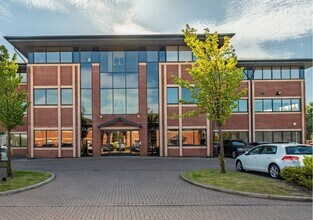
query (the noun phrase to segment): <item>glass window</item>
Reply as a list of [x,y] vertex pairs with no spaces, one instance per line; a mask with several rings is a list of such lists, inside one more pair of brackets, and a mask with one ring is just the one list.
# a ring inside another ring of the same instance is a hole
[[280,111],[281,111],[281,99],[274,99],[273,102],[273,111],[277,111],[275,112]]
[[290,68],[287,68],[283,67],[282,70],[282,79],[290,79]]
[[113,98],[112,100],[113,93],[111,89],[101,89],[101,114],[113,114]]
[[73,62],[75,63],[79,63],[80,61],[80,52],[79,51],[75,51],[74,49],[73,54]]
[[46,63],[46,52],[34,52],[34,63]]
[[11,134],[11,142],[13,147],[20,147],[20,135],[18,134],[13,134],[15,133]]
[[159,81],[158,64],[159,63],[147,63],[147,86],[148,88],[153,87],[158,87]]
[[61,134],[62,140],[62,147],[73,147],[73,131],[69,130],[63,130]]
[[179,131],[176,129],[170,129],[168,130],[167,131],[167,138],[169,148],[171,146],[179,146]]
[[282,132],[278,131],[277,133],[276,131],[272,133],[274,133],[274,142],[282,142]]
[[239,139],[242,140],[247,143],[249,142],[248,133],[249,132],[238,132],[239,134]]
[[114,89],[114,95],[113,93],[114,100],[113,98],[114,104],[114,114],[124,114],[126,113],[125,98],[126,100],[125,93],[125,89]]
[[92,114],[92,90],[90,89],[81,89],[81,102],[82,114]]
[[29,52],[28,55],[28,62],[30,63],[34,63],[34,53],[33,52]]
[[103,72],[112,72],[112,52],[107,52],[103,51],[105,52],[100,52],[100,71]]
[[135,73],[126,73],[126,88],[138,88],[138,72],[133,72]]
[[178,61],[178,55],[177,46],[167,46],[166,49],[166,57],[167,61]]
[[299,79],[300,78],[299,75],[299,68],[293,68],[295,67],[291,68],[291,78],[294,79]]
[[286,131],[281,133],[283,133],[283,142],[291,142],[292,140],[292,138],[291,131]]
[[57,105],[58,103],[58,90],[56,89],[47,89],[46,92],[46,98],[47,96],[46,101],[47,103],[45,104],[50,105]]
[[46,131],[34,131],[34,143],[35,147],[42,147],[46,145]]
[[282,111],[291,111],[291,100],[289,99],[283,99],[282,102]]
[[126,72],[138,72],[138,52],[136,51],[127,51],[126,54]]
[[112,87],[113,85],[113,73],[101,73],[100,78],[100,87],[103,88],[114,88]]
[[147,61],[147,57],[146,48],[145,47],[141,47],[140,49],[139,47],[139,62],[146,62]]
[[125,72],[115,72],[113,75],[113,88],[125,88]]
[[92,69],[91,63],[85,63],[81,64],[81,88],[92,88],[92,71],[91,67]]
[[21,83],[27,83],[27,73],[26,72],[22,72],[18,74],[21,76],[22,76]]
[[167,88],[167,103],[170,104],[178,104],[178,88]]
[[292,101],[292,111],[301,111],[300,103],[300,99],[294,99],[290,100]]
[[245,100],[239,100],[239,103],[238,108],[239,112],[247,112],[248,110],[248,105],[247,107],[248,100],[244,99]]
[[50,131],[36,131],[34,132],[35,140],[35,147],[57,147],[58,145],[58,131],[52,130]]
[[269,131],[265,131],[267,132],[263,132],[264,137],[263,141],[267,142],[271,142],[269,143],[273,142],[273,133]]
[[47,131],[47,145],[50,146],[51,144],[51,147],[58,147],[58,131]]
[[72,52],[61,52],[61,63],[71,63],[72,61]]
[[255,134],[255,141],[258,142],[262,142],[263,140],[263,132],[260,132],[256,131]]
[[281,71],[280,67],[274,67],[272,70],[273,75],[273,79],[281,79]]
[[117,51],[113,52],[113,72],[125,72],[125,52],[123,51]]
[[247,71],[245,68],[242,72],[242,74],[243,80],[247,80],[248,79],[247,75]]
[[262,79],[262,68],[256,68],[254,72],[254,79]]
[[22,147],[26,147],[28,145],[27,140],[27,134],[26,133],[24,134],[20,134],[21,138],[21,145]]
[[255,100],[255,111],[258,112],[262,112],[263,110],[263,100]]
[[147,62],[158,62],[158,51],[147,51]]
[[159,94],[158,89],[149,89],[148,87],[147,92],[147,106],[149,110],[153,111],[153,113],[158,113],[158,108]]
[[62,96],[61,101],[62,105],[72,105],[73,103],[73,96],[72,89],[61,89]]
[[298,71],[300,72],[299,75],[300,73],[299,77],[300,79],[304,79],[305,77],[305,73],[303,72],[305,72],[303,68],[302,68]]
[[159,62],[165,62],[166,60],[166,48],[161,46],[160,48],[159,46]]
[[60,53],[58,52],[47,52],[47,62],[50,63],[59,63],[60,61]]
[[89,51],[87,52],[81,52],[80,54],[80,58],[82,59],[80,59],[82,63],[85,62],[91,62],[91,52]]
[[92,51],[91,58],[92,62],[95,63],[99,63],[100,61],[100,51],[99,53],[98,49],[94,49],[96,50]]
[[301,143],[301,140],[300,142],[301,138],[301,132],[299,131],[293,131],[292,134],[292,142]]
[[272,75],[271,68],[263,68],[263,79],[271,79],[272,77]]
[[182,99],[184,102],[185,103],[194,103],[193,96],[191,91],[185,88],[182,88]]
[[183,145],[195,145],[194,136],[194,131],[190,129],[191,130],[187,129],[184,129],[182,132]]
[[46,103],[46,93],[44,89],[35,89],[34,92],[34,104],[37,105],[45,105]]
[[267,112],[267,111],[271,112],[272,110],[272,100],[268,99],[270,100],[263,100],[263,111]]
[[179,61],[192,61],[192,53],[189,47],[185,46],[179,46]]
[[138,114],[139,112],[139,102],[138,89],[128,89],[126,90],[127,100],[127,114]]

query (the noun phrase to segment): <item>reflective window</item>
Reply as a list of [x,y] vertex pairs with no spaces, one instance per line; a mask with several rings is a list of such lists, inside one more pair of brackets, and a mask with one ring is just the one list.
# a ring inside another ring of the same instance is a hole
[[62,147],[73,147],[73,131],[69,130],[62,130],[61,135],[62,140],[61,144],[62,142]]
[[61,52],[61,63],[71,63],[72,61],[72,52]]
[[181,93],[182,97],[182,101],[185,103],[194,103],[194,101],[193,96],[191,91],[185,88],[182,88],[182,95]]
[[100,76],[100,87],[103,88],[113,88],[113,73],[101,73]]
[[113,75],[113,87],[116,88],[125,88],[125,72],[115,72]]
[[91,58],[92,62],[95,63],[99,63],[100,61],[100,52],[98,51],[92,51]]
[[262,112],[263,110],[263,101],[261,100],[255,100],[255,111],[258,112]]
[[179,61],[192,61],[192,53],[189,47],[185,46],[179,46]]
[[123,51],[115,51],[117,52],[113,52],[113,72],[125,72],[125,52]]
[[112,72],[113,68],[112,67],[112,52],[100,52],[100,71],[103,72]]
[[290,79],[290,69],[288,68],[283,67],[282,70],[282,79]]
[[126,100],[125,89],[114,89],[113,97],[115,98],[113,99],[114,105],[114,114],[125,114],[126,112],[126,106],[125,104]]
[[282,102],[282,111],[291,111],[291,100],[289,99],[283,99]]
[[130,73],[126,73],[126,88],[138,88],[138,72],[132,73],[128,72]]
[[273,101],[273,111],[281,111],[281,106],[282,102],[281,104],[281,99],[276,100],[275,98]]
[[205,129],[183,129],[182,134],[183,138],[182,136],[183,145],[188,146],[205,146],[206,144],[206,133]]
[[82,63],[81,66],[81,88],[92,88],[92,71],[91,67],[92,69],[91,63]]
[[291,79],[299,79],[300,78],[299,73],[299,68],[291,68]]
[[79,63],[80,61],[80,52],[79,51],[75,51],[75,47],[74,49],[73,54],[73,62],[75,63]]
[[37,105],[45,105],[46,103],[46,91],[44,90],[39,89],[35,89],[34,92],[34,104]]
[[256,68],[254,72],[254,79],[262,79],[262,68]]
[[72,105],[73,103],[73,96],[72,89],[61,89],[61,104],[64,105]]
[[20,142],[20,146],[24,147],[28,146],[27,139],[27,134],[26,133],[22,134],[24,133],[20,134],[20,139],[21,137]]
[[34,63],[46,63],[46,53],[44,52],[34,52]]
[[300,100],[301,99],[268,99],[264,100],[255,100],[255,110],[256,112],[267,111],[271,112],[272,111],[278,112],[281,111],[301,111]]
[[84,63],[85,62],[91,62],[91,52],[89,51],[87,52],[81,52],[80,55],[80,62]]
[[126,54],[126,72],[138,72],[138,52],[136,51],[127,51]]
[[148,89],[150,87],[158,87],[159,82],[158,63],[147,63],[147,85]]
[[92,90],[90,89],[81,89],[81,102],[82,114],[92,114]]
[[[248,134],[248,132],[244,131],[236,132],[238,131],[234,131],[230,132],[224,132],[222,133],[223,135],[224,140],[229,139],[235,139],[240,140],[246,143],[250,142],[249,141]],[[219,141],[219,136],[218,132],[214,132],[214,141]],[[244,144],[241,142],[237,142],[237,144]]]
[[280,67],[273,67],[272,71],[273,75],[273,79],[281,79],[281,71]]
[[22,76],[21,83],[27,83],[27,73],[26,72],[23,72],[19,73],[19,76]]
[[147,61],[147,57],[146,48],[142,47],[143,48],[139,48],[139,62],[146,62]]
[[167,132],[167,137],[168,145],[169,147],[174,146],[179,146],[179,131],[176,129],[168,129]]
[[34,141],[35,147],[58,147],[58,131],[56,130],[47,130],[49,131],[43,130],[45,131],[34,131]]
[[34,53],[33,52],[29,52],[28,55],[28,62],[30,63],[34,63]]
[[300,103],[300,99],[294,99],[290,100],[292,101],[292,111],[301,111]]
[[153,111],[153,113],[157,113],[159,112],[158,109],[159,93],[157,88],[153,88],[155,89],[147,89],[147,105],[148,109]]
[[126,90],[127,100],[127,114],[138,114],[139,112],[139,100],[138,89],[128,89]]
[[148,49],[147,54],[147,62],[158,62],[159,58],[158,60],[158,51],[149,51]]
[[57,105],[58,103],[58,90],[56,89],[47,89],[46,92],[46,104],[49,105]]
[[244,99],[245,100],[239,100],[238,103],[238,111],[241,112],[247,112],[248,110],[248,105],[247,107],[248,103],[248,100]]
[[243,80],[247,80],[248,78],[247,74],[248,72],[245,68],[242,72],[242,74]]
[[47,63],[59,63],[60,61],[60,53],[58,52],[47,52]]
[[272,100],[263,100],[263,111],[267,112],[268,111],[272,111]]
[[272,75],[271,68],[263,68],[263,79],[271,79],[272,77]]
[[283,141],[282,136],[282,132],[274,132],[273,131],[274,137],[273,141],[276,142],[282,142]]
[[25,133],[12,133],[11,135],[12,147],[26,147],[27,145],[27,134]]
[[165,62],[166,60],[166,48],[164,47],[159,47],[159,62]]
[[113,114],[113,97],[112,99],[113,93],[111,89],[101,89],[101,114]]
[[169,61],[178,61],[178,55],[177,46],[167,46],[166,49],[166,60]]
[[169,88],[171,87],[167,88],[167,103],[170,104],[178,104],[178,88]]

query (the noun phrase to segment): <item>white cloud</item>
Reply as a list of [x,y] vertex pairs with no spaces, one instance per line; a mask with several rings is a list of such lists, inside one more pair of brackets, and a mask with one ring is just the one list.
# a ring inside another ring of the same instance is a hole
[[200,30],[208,26],[211,31],[217,31],[221,33],[229,32],[236,33],[235,37],[233,39],[233,43],[240,57],[274,57],[278,56],[283,57],[289,57],[293,55],[292,53],[284,51],[274,51],[270,49],[263,48],[262,46],[265,42],[274,41],[282,41],[301,38],[301,37],[312,36],[312,18],[313,10],[311,0],[305,0],[301,1],[295,0],[261,0],[243,0],[239,2],[232,0],[229,5],[227,18],[222,23],[216,23],[204,20],[194,22],[190,25]]
[[0,20],[5,20],[9,17],[11,17],[11,14],[6,3],[4,2],[0,2]]

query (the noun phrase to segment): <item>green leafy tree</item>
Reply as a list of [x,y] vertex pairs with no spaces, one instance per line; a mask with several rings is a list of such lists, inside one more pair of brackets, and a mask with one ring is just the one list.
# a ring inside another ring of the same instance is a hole
[[306,129],[307,127],[306,131],[307,133],[306,135],[307,139],[313,140],[313,133],[312,129],[313,119],[313,102],[310,102],[309,105],[306,106]]
[[237,67],[237,57],[233,48],[230,42],[230,37],[225,36],[222,42],[219,41],[218,33],[216,32],[212,34],[206,28],[205,33],[205,40],[198,39],[197,30],[186,25],[186,27],[183,31],[186,45],[190,47],[196,59],[196,61],[188,71],[193,80],[191,81],[175,77],[174,81],[183,88],[190,90],[194,99],[197,100],[197,110],[187,112],[180,116],[183,117],[190,117],[202,114],[205,114],[210,121],[216,123],[219,132],[220,154],[220,166],[222,174],[226,172],[225,168],[224,151],[222,131],[222,127],[226,122],[227,118],[231,116],[233,109],[237,107],[236,101],[237,101],[247,92],[243,89],[239,90],[242,80],[242,69]]
[[7,168],[7,173],[9,177],[13,177],[13,172],[11,158],[11,133],[13,129],[24,124],[23,118],[25,113],[28,106],[26,92],[24,91],[19,92],[18,90],[19,84],[23,78],[17,74],[18,66],[15,62],[16,60],[16,53],[10,60],[10,56],[5,46],[1,45],[0,48],[0,80],[1,84],[0,89],[0,123],[2,127],[6,129],[7,133],[7,155],[8,159]]

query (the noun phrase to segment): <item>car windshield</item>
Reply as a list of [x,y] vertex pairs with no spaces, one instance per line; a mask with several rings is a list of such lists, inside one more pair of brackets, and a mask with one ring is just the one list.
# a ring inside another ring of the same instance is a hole
[[244,146],[247,145],[243,142],[237,141],[233,141],[232,144],[238,146]]
[[293,154],[302,155],[311,155],[312,153],[312,147],[308,146],[304,146],[300,145],[298,146],[289,146],[285,148],[287,156],[288,155],[295,155]]

